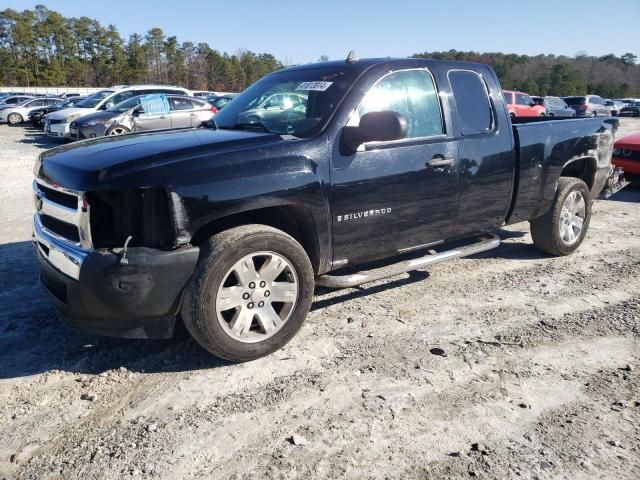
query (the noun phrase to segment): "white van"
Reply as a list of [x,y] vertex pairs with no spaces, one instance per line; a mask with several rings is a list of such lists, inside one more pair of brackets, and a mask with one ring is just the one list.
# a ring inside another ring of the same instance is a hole
[[46,116],[45,127],[45,132],[48,136],[60,138],[70,138],[69,127],[71,122],[85,115],[98,111],[105,110],[134,96],[158,93],[186,95],[192,96],[192,92],[184,88],[178,87],[158,85],[126,85],[122,86],[115,86],[105,90],[101,90],[87,97],[72,107],[50,113]]

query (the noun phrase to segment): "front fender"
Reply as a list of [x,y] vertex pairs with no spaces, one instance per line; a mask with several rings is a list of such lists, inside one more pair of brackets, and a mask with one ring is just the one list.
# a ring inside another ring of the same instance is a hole
[[253,212],[274,207],[296,207],[301,208],[310,215],[318,244],[320,259],[331,259],[330,228],[331,228],[326,189],[325,170],[315,162],[306,157],[290,157],[274,163],[270,161],[258,162],[248,162],[238,170],[222,172],[211,176],[203,175],[201,179],[209,179],[186,186],[175,186],[170,191],[170,197],[178,243],[190,243],[199,232],[229,217]]

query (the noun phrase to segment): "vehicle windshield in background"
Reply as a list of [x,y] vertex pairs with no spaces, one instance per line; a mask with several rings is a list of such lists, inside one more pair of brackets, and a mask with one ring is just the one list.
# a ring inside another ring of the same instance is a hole
[[584,97],[567,97],[563,100],[569,105],[577,105],[586,103],[586,98]]
[[330,68],[324,67],[277,72],[263,78],[234,98],[232,102],[217,114],[214,119],[217,127],[223,129],[237,129],[263,131],[272,133],[293,135],[299,137],[310,137],[321,129],[346,93],[353,81],[354,73],[339,67]]
[[213,106],[219,109],[221,109],[229,103],[232,99],[227,97],[219,97],[213,100],[208,100],[208,104],[209,103]]
[[91,95],[87,97],[83,100],[79,102],[74,105],[75,107],[86,108],[93,108],[97,106],[100,102],[102,100],[113,92],[109,90],[102,90]]
[[121,113],[126,111],[140,104],[140,100],[141,96],[136,96],[138,97],[133,97],[126,100],[122,102],[107,109],[107,111]]

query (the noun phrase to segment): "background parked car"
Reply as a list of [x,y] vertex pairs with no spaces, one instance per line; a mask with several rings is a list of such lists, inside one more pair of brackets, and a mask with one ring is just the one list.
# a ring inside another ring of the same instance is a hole
[[640,133],[637,133],[621,138],[615,142],[614,147],[612,161],[613,164],[618,167],[622,167],[629,178],[635,181],[640,180]]
[[550,96],[541,97],[539,96],[533,96],[532,98],[536,104],[545,107],[547,116],[552,117],[576,117],[575,111],[566,104],[560,97]]
[[639,117],[640,115],[640,102],[633,102],[635,103],[630,103],[628,104],[620,110],[619,115],[622,116],[630,116]]
[[58,102],[50,106],[46,107],[39,108],[32,110],[29,114],[29,119],[34,127],[42,127],[45,116],[49,113],[57,111],[65,108],[72,107],[86,97],[82,96],[78,96],[76,97],[72,97],[68,99],[58,99]]
[[69,127],[70,123],[80,117],[96,111],[102,111],[135,96],[149,94],[159,93],[185,95],[190,96],[191,92],[186,89],[178,87],[158,85],[120,85],[108,89],[102,90],[88,96],[83,100],[79,102],[72,108],[67,108],[47,115],[45,125],[45,131],[49,136],[61,138],[70,138]]
[[131,98],[104,111],[96,112],[82,117],[72,122],[70,126],[70,139],[75,140],[116,135],[149,130],[171,128],[180,128],[198,126],[210,119],[213,113],[213,107],[203,99],[188,96],[166,95],[169,107],[169,114],[145,114],[141,101],[145,95]]
[[617,100],[605,99],[605,106],[609,107],[610,111],[610,114],[615,116],[619,115],[620,110],[626,105],[621,101]]
[[546,110],[544,106],[541,106],[535,103],[530,95],[522,92],[504,90],[503,93],[507,106],[509,112],[512,117],[537,117],[546,115]]
[[237,94],[226,94],[221,96],[211,96],[207,98],[208,103],[209,103],[216,109],[216,113],[226,106]]
[[56,98],[44,98],[35,98],[24,100],[23,102],[0,109],[0,123],[7,123],[11,125],[17,125],[27,120],[29,113],[33,110],[43,107],[50,106],[60,101]]
[[265,119],[276,117],[281,117],[283,111],[287,110],[293,112],[299,110],[303,112],[307,103],[307,97],[295,93],[276,93],[260,99],[256,105],[238,115],[238,120],[243,123],[263,123]]
[[575,96],[563,97],[563,99],[569,106],[575,110],[577,116],[586,117],[594,117],[599,115],[610,116],[611,112],[610,108],[606,106],[603,98],[596,95],[587,95],[583,96]]
[[22,102],[26,100],[34,97],[30,95],[8,95],[0,99],[0,109],[6,106],[14,105]]
[[198,97],[207,98],[212,96],[216,96],[215,92],[209,91],[192,91],[193,96]]

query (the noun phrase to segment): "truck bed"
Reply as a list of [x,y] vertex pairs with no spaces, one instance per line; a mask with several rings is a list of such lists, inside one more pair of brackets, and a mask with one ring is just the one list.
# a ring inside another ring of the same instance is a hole
[[618,125],[618,119],[610,117],[550,119],[543,118],[514,118],[512,127],[515,141],[516,164],[511,212],[507,218],[507,225],[536,217],[547,211],[551,204],[555,194],[556,182],[547,180],[559,177],[566,164],[575,159],[583,159],[572,167],[593,169],[593,183],[589,185],[592,196],[596,196],[602,188],[611,167],[609,155],[598,155],[597,150],[599,144],[607,142],[610,152],[613,145],[613,137]]

